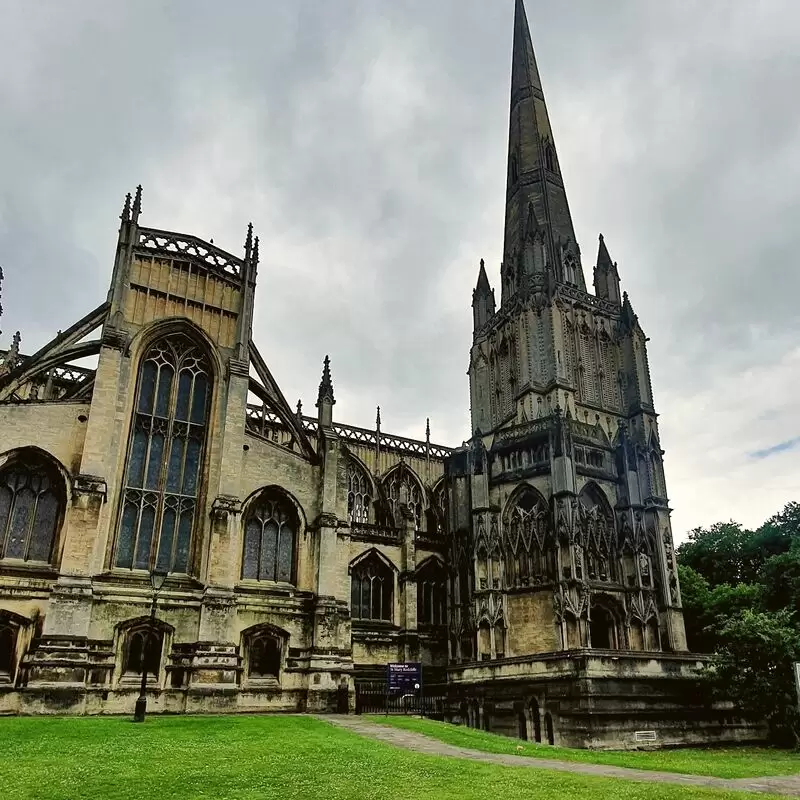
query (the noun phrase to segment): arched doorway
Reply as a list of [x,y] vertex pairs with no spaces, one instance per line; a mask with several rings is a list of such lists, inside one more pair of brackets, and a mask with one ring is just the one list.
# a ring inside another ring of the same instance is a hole
[[525,712],[521,709],[518,713],[518,738],[522,740],[528,740],[527,720]]
[[531,698],[528,706],[531,720],[533,737],[535,742],[541,743],[542,739],[540,707],[536,698]]
[[547,742],[550,745],[554,745],[554,733],[553,722],[551,714],[548,712],[545,716],[545,727]]

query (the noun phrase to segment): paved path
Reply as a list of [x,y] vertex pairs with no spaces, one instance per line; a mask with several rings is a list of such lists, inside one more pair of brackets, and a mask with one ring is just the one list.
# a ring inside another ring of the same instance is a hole
[[318,718],[363,736],[420,753],[468,759],[481,762],[518,767],[543,769],[581,774],[596,777],[617,778],[640,782],[659,782],[715,789],[736,790],[796,797],[800,797],[800,775],[775,777],[736,779],[726,779],[704,776],[625,768],[606,765],[533,758],[522,756],[486,753],[451,745],[415,732],[368,722],[356,716],[326,715]]

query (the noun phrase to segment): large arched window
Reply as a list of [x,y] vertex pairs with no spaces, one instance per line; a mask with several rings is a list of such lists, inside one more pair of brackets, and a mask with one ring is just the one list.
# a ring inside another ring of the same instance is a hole
[[206,438],[211,384],[209,363],[201,351],[187,336],[177,335],[160,340],[147,351],[140,370],[127,463],[115,566],[132,569],[151,569],[154,565],[171,572],[184,573],[189,571],[191,545]]
[[595,483],[589,483],[581,491],[579,497],[581,512],[582,537],[584,542],[584,551],[589,580],[611,581],[615,579],[617,571],[615,560],[615,532],[614,517],[609,503],[602,491]]
[[419,531],[422,523],[424,506],[422,489],[420,483],[413,474],[405,465],[401,464],[391,472],[384,480],[384,487],[395,525],[398,519],[400,501],[404,490],[409,505],[413,512],[415,521],[415,529]]
[[393,616],[393,600],[394,578],[392,570],[377,555],[373,554],[358,562],[351,570],[351,614],[354,619],[391,621]]
[[350,458],[347,463],[348,499],[348,516],[351,523],[368,523],[370,519],[370,511],[372,500],[371,484],[369,478],[363,468]]
[[550,525],[547,504],[541,494],[530,486],[526,486],[515,498],[507,510],[504,524],[506,583],[510,586],[525,586],[543,582],[553,577],[555,566],[555,556],[550,540]]
[[298,516],[292,503],[280,492],[273,490],[267,490],[251,505],[245,517],[244,544],[241,578],[265,581],[293,582],[294,573],[295,542],[298,529]]
[[418,624],[445,625],[447,621],[446,614],[447,577],[442,563],[433,557],[426,561],[419,569],[417,573],[417,616]]
[[48,562],[52,560],[57,530],[62,517],[65,501],[62,479],[54,468],[41,459],[32,456],[28,458],[20,457],[9,462],[0,472],[0,558],[15,559],[32,562]]

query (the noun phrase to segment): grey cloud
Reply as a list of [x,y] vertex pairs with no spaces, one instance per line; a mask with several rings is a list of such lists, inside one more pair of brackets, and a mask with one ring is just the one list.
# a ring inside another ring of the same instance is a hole
[[[310,408],[326,351],[331,354],[339,419],[370,426],[380,402],[385,429],[420,436],[430,415],[434,440],[458,444],[468,433],[467,359],[471,332],[470,295],[482,256],[496,285],[501,254],[512,3],[454,0],[239,2],[111,3],[99,0],[30,3],[10,0],[0,36],[0,261],[5,269],[3,339],[19,327],[30,350],[101,301],[108,287],[121,197],[141,181],[146,224],[192,232],[238,253],[250,219],[263,239],[255,335],[290,401],[301,395]],[[800,10],[792,0],[741,3],[689,0],[668,4],[575,2],[554,4],[528,0],[528,13],[588,278],[601,229],[647,333],[677,531],[732,515],[751,525],[800,490],[800,472],[777,454],[748,471],[749,455],[793,436],[792,350],[799,330],[794,298],[799,288],[791,238],[800,210],[800,108],[790,100],[800,79]],[[745,385],[752,370],[782,390]],[[744,501],[755,480],[771,487]],[[741,416],[731,398],[748,405]]]

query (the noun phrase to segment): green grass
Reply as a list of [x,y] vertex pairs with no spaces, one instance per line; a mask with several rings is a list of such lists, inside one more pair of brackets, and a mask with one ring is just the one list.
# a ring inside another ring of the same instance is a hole
[[735,779],[741,778],[792,775],[800,772],[800,754],[791,751],[758,747],[694,748],[642,751],[594,751],[554,747],[523,741],[455,725],[409,716],[373,716],[367,718],[373,722],[418,732],[447,743],[484,752],[512,754],[542,758],[589,763]]
[[503,800],[540,800],[566,796],[574,800],[613,796],[617,800],[762,799],[768,796],[594,778],[534,769],[521,769],[418,754],[364,738],[311,717],[153,717],[140,726],[121,718],[0,718],[0,797],[7,800],[167,800],[171,798],[219,800],[300,800],[390,800],[479,799],[502,796]]

